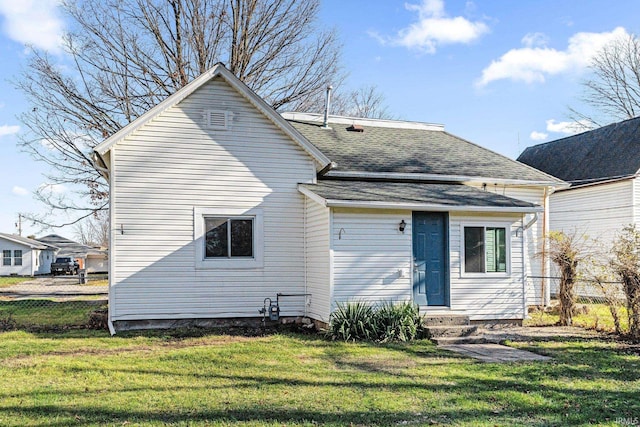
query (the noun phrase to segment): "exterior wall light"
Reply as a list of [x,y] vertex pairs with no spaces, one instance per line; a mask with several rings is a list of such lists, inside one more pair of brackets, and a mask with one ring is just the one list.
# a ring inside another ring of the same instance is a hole
[[404,234],[405,230],[407,224],[406,223],[403,218],[399,224],[398,226],[398,230]]

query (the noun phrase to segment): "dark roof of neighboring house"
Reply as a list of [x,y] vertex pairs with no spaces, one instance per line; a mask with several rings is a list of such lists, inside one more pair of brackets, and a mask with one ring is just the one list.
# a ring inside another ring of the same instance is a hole
[[330,180],[322,180],[315,184],[302,184],[301,187],[305,188],[326,200],[339,201],[366,202],[379,202],[393,204],[409,204],[450,207],[472,207],[495,208],[518,208],[529,209],[539,207],[534,204],[504,196],[499,194],[460,184],[427,183],[364,181]]
[[0,237],[8,240],[28,246],[31,248],[43,250],[50,249],[57,249],[56,245],[51,245],[47,243],[41,242],[40,241],[12,234],[0,233]]
[[[537,170],[448,133],[442,129],[412,128],[410,122],[388,122],[387,126],[365,125],[358,126],[362,131],[348,131],[349,124],[329,122],[331,129],[324,129],[321,122],[288,119],[289,123],[337,165],[336,171],[345,172],[420,174],[473,177],[559,183],[557,179]],[[359,119],[353,119],[356,124]],[[366,119],[361,123],[368,123]]]
[[576,135],[537,145],[528,148],[519,156],[518,160],[540,170],[557,177],[575,186],[630,177],[634,176],[640,170],[640,117],[605,126]]
[[56,256],[61,257],[69,256],[68,257],[84,258],[88,255],[101,254],[107,253],[106,252],[71,240],[56,234],[52,234],[36,239],[39,241],[48,244],[54,245],[60,249]]

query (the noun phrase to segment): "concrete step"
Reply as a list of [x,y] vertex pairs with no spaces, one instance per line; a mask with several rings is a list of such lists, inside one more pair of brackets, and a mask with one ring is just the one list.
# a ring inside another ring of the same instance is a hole
[[461,325],[470,325],[469,317],[465,315],[449,314],[426,314],[423,318],[423,325],[427,327],[432,326],[438,326]]
[[485,337],[481,335],[472,335],[474,336],[456,337],[442,337],[432,338],[432,341],[436,344],[440,346],[452,345],[463,344],[482,344],[493,343],[494,341],[490,340]]
[[431,339],[441,337],[466,337],[471,336],[475,334],[479,326],[471,325],[443,325],[441,326],[429,326],[425,328],[427,337]]

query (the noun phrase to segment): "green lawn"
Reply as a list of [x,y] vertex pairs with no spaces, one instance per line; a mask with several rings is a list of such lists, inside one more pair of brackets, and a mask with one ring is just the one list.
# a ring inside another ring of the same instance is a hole
[[19,283],[30,280],[33,280],[33,277],[10,276],[0,276],[0,288],[12,286]]
[[45,299],[31,299],[27,300],[16,300],[0,301],[0,322],[9,320],[18,327],[25,328],[34,327],[47,328],[84,326],[88,322],[90,313],[101,307],[102,303],[96,301],[82,300],[56,301]]
[[0,426],[176,425],[337,426],[456,425],[479,426],[512,426],[619,425],[618,420],[640,418],[640,356],[614,342],[592,341],[558,341],[517,344],[554,357],[552,362],[484,364],[438,349],[427,340],[403,345],[350,344],[330,342],[311,336],[284,334],[253,338],[204,334],[195,336],[154,333],[108,336],[105,332],[75,331],[62,334],[33,334],[21,331],[0,333]]
[[[581,313],[577,314],[573,317],[573,325],[588,329],[592,329],[604,332],[614,332],[615,330],[613,319],[608,307],[604,304],[576,304],[581,309]],[[542,311],[538,311],[530,314],[530,318],[525,321],[525,324],[529,326],[543,326],[554,325],[559,322],[559,315],[546,313]],[[621,325],[625,331],[628,327],[628,319],[626,315],[626,309],[622,308],[621,313]]]

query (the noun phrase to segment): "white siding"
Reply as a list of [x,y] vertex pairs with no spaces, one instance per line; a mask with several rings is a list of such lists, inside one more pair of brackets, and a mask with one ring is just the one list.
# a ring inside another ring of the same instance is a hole
[[[112,244],[113,259],[110,295],[112,320],[236,317],[256,317],[265,297],[275,298],[277,293],[304,293],[304,199],[297,189],[298,182],[313,182],[316,170],[309,156],[240,95],[220,79],[214,79],[177,105],[169,109],[116,145],[112,151]],[[261,209],[264,220],[264,267],[255,269],[195,269],[194,207],[222,209]],[[211,108],[232,112],[228,130],[211,130],[204,127],[204,111]],[[281,298],[282,315],[299,315],[305,312],[304,298]]]
[[330,212],[329,208],[324,207],[310,199],[306,199],[306,248],[307,293],[310,293],[308,313],[311,317],[328,323],[331,309],[330,238]]
[[[38,250],[32,250],[29,246],[3,239],[0,239],[0,276],[14,275],[25,276],[30,276],[34,275],[35,253]],[[3,253],[2,250],[10,250],[12,255],[11,262],[12,265],[8,266],[4,266],[2,257]],[[22,265],[20,266],[13,265],[14,261],[13,255],[15,250],[22,250]]]
[[104,272],[108,272],[108,260],[107,256],[88,256],[86,260],[86,265],[85,267],[88,273]]
[[[332,209],[332,245],[334,281],[332,302],[361,300],[370,301],[406,301],[412,299],[411,274],[412,244],[411,211],[391,211]],[[398,225],[403,219],[407,224],[404,234],[398,230]]]
[[550,229],[567,233],[586,234],[589,238],[598,240],[605,246],[610,245],[616,233],[626,225],[634,222],[634,209],[633,200],[634,186],[638,186],[634,179],[573,189],[552,194],[550,202]]
[[40,251],[33,251],[37,253],[38,260],[36,269],[35,274],[51,274],[51,264],[54,262],[55,254],[53,250],[38,250]]
[[[472,320],[519,319],[524,317],[523,263],[522,238],[516,235],[518,229],[522,224],[520,215],[485,215],[457,213],[453,212],[449,216],[450,228],[449,242],[450,246],[450,298],[452,311],[464,313]],[[463,227],[465,223],[475,225],[485,225],[504,224],[511,233],[506,237],[510,238],[510,271],[506,274],[478,274],[470,275],[463,272],[462,260],[463,240]]]
[[[549,287],[549,279],[542,279],[543,276],[549,276],[550,265],[547,259],[546,266],[543,266],[542,255],[544,240],[544,228],[543,226],[544,216],[541,211],[536,217],[532,214],[525,215],[524,223],[535,222],[524,232],[525,246],[525,250],[524,254],[526,273],[526,305],[529,306],[543,304],[546,291],[543,287]],[[544,189],[540,187],[512,186],[501,185],[495,186],[488,185],[487,190],[498,194],[536,204],[544,208]]]

